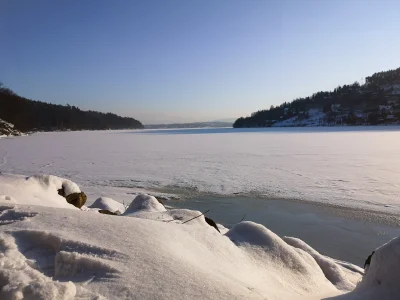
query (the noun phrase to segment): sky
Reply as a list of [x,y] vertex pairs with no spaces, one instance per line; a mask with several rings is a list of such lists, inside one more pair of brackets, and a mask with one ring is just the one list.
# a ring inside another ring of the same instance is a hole
[[360,81],[376,72],[400,67],[399,11],[400,1],[394,0],[197,0],[118,0],[114,1],[92,0],[0,0],[0,81],[18,94],[31,99],[54,103],[75,105],[81,108],[115,113],[136,118],[146,124],[179,122],[207,121],[247,116],[252,112],[321,91],[333,90],[336,86]]

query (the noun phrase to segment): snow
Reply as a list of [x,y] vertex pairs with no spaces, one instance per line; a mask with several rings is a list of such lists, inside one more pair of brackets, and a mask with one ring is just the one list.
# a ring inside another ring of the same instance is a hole
[[398,281],[400,270],[400,236],[383,245],[376,250],[371,259],[371,263],[362,279],[353,291],[338,298],[341,300],[363,300],[386,299],[400,299],[400,290]]
[[[15,220],[11,223],[0,227],[0,289],[0,299],[87,299],[94,299],[101,296],[107,299],[291,299],[318,299],[327,295],[334,296],[342,293],[326,279],[318,265],[308,253],[293,248],[263,226],[248,222],[238,224],[223,236],[213,228],[200,222],[177,223],[122,216],[110,216],[82,211],[40,206],[27,206],[20,204],[18,208],[14,207],[2,208],[16,213],[29,212],[33,215],[27,220]],[[186,220],[193,216],[180,209],[179,214]],[[153,211],[154,215],[166,213]]]
[[355,288],[356,283],[352,282],[347,278],[343,268],[339,265],[333,260],[329,258],[322,255],[308,245],[303,241],[299,239],[290,237],[286,237],[282,239],[288,244],[294,247],[302,250],[306,252],[312,256],[320,267],[324,274],[326,278],[330,281],[341,290],[351,290]]
[[307,112],[309,116],[308,118],[304,118],[297,116],[292,117],[282,121],[277,122],[272,125],[274,127],[284,127],[305,126],[317,126],[321,125],[321,120],[325,118],[327,116],[326,115],[322,110],[318,109],[308,109]]
[[275,199],[295,199],[383,212],[387,214],[400,214],[400,204],[398,196],[400,161],[400,132],[397,127],[384,126],[380,127],[337,128],[212,129],[73,132],[39,133],[22,138],[2,139],[0,143],[0,171],[8,173],[33,175],[38,174],[51,174],[76,181],[88,197],[89,205],[102,195],[127,204],[140,192],[156,191],[162,193],[171,193],[186,197],[206,194],[263,197]]
[[55,176],[49,175],[42,175],[26,177],[21,175],[7,174],[0,173],[0,200],[3,200],[7,203],[14,204],[12,203],[49,206],[54,207],[76,209],[75,207],[67,202],[65,198],[59,195],[57,190],[63,187],[66,195],[73,193],[79,193],[81,192],[77,184],[69,180]]
[[[398,299],[400,295],[398,280],[400,273],[400,238],[395,239],[377,249],[371,260],[371,264],[364,277],[362,268],[324,256],[300,239],[289,237],[281,238],[264,226],[250,221],[240,222],[228,230],[221,225],[222,234],[207,224],[201,212],[184,209],[166,209],[155,197],[144,194],[137,195],[123,215],[110,216],[77,209],[66,209],[60,206],[57,189],[64,184],[72,191],[80,190],[76,183],[54,176],[37,176],[27,177],[1,174],[0,192],[8,188],[9,197],[15,200],[11,203],[4,197],[0,199],[0,299],[216,299],[346,299],[350,300],[367,299]],[[112,208],[121,204],[114,200],[103,197],[95,201],[94,205]],[[20,189],[9,189],[12,180]],[[27,203],[26,198],[30,193],[37,193]],[[22,179],[30,184],[21,183]],[[20,197],[24,191],[26,197]]]
[[124,214],[125,215],[129,215],[138,212],[161,212],[166,211],[164,205],[159,202],[154,196],[150,196],[145,194],[140,194],[134,199],[126,210]]
[[97,208],[103,210],[107,210],[111,212],[118,212],[119,214],[125,212],[125,208],[124,205],[110,198],[106,197],[100,197],[89,207],[92,208]]

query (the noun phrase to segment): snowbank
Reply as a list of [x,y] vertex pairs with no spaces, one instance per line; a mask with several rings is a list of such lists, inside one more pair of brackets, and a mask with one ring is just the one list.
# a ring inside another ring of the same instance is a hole
[[347,277],[342,267],[336,263],[331,259],[322,255],[315,250],[303,241],[299,239],[290,237],[284,237],[283,240],[288,244],[294,247],[302,250],[306,252],[312,256],[315,260],[323,272],[326,278],[340,290],[345,290],[350,291],[354,289],[356,283],[351,282]]
[[[366,300],[379,299],[400,299],[398,280],[400,273],[400,238],[395,239],[376,250],[369,269],[360,283],[363,272],[359,267],[323,256],[300,239],[286,237],[282,239],[264,226],[248,221],[239,223],[228,230],[221,225],[224,235],[211,227],[200,212],[183,209],[166,209],[156,198],[143,194],[136,197],[124,214],[117,216],[100,215],[72,208],[56,191],[63,186],[68,193],[80,192],[79,187],[71,181],[54,176],[38,176],[28,177],[0,174],[0,190],[2,195],[0,209],[0,299],[167,299],[330,299]],[[95,205],[114,209],[119,203],[109,198],[99,198]]]
[[106,197],[101,197],[97,199],[96,199],[94,203],[88,207],[91,208],[97,208],[103,210],[108,210],[108,211],[120,214],[125,212],[125,208],[123,204],[116,201],[110,198]]
[[43,175],[27,177],[19,175],[3,174],[0,173],[0,201],[11,204],[24,204],[45,206],[76,209],[73,205],[69,204],[66,199],[58,194],[58,189],[64,188],[66,196],[73,193],[79,193],[81,192],[78,186],[72,181],[51,175]]
[[378,248],[372,256],[370,265],[362,280],[351,294],[347,295],[353,299],[363,299],[367,300],[378,299],[400,299],[400,286],[399,282],[400,272],[400,237],[399,237],[392,240],[388,243]]
[[[133,217],[99,215],[78,210],[72,210],[49,207],[31,206],[19,208],[6,208],[17,213],[28,211],[36,214],[27,221],[14,219],[10,224],[0,227],[0,256],[6,268],[0,268],[0,298],[10,297],[29,299],[31,292],[36,299],[96,299],[94,295],[108,299],[264,299],[316,299],[342,294],[325,277],[318,265],[309,254],[290,246],[263,226],[249,222],[239,223],[224,236],[206,224],[199,218],[185,224],[180,223],[192,216],[184,209],[172,213],[175,217],[182,216],[178,223],[150,220]],[[166,214],[166,211],[156,212],[151,214]]]

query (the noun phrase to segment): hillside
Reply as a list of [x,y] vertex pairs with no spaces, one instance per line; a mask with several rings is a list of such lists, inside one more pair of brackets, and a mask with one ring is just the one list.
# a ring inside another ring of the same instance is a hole
[[309,97],[296,99],[289,103],[286,102],[277,107],[271,106],[270,109],[262,110],[252,113],[250,117],[238,118],[232,126],[236,128],[247,127],[271,127],[312,126],[362,125],[399,124],[400,116],[400,68],[397,69],[373,74],[372,76],[366,77],[365,84],[361,85],[358,82],[348,85],[339,86],[332,91],[326,92],[318,92]]
[[84,111],[74,106],[66,105],[58,105],[32,100],[19,96],[9,89],[0,84],[0,118],[10,123],[14,124],[16,129],[23,131],[28,131],[41,130],[45,131],[66,130],[93,130],[116,129],[130,129],[143,128],[141,122],[133,118],[123,117],[110,113],[104,113],[93,111]]

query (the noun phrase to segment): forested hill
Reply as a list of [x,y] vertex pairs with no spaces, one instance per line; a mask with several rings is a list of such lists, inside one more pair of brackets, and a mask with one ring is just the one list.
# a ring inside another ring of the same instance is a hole
[[93,111],[84,111],[74,106],[66,105],[67,106],[47,103],[39,101],[35,101],[19,96],[9,89],[0,84],[0,118],[15,125],[16,128],[22,131],[35,131],[42,130],[46,131],[65,130],[93,130],[116,129],[132,129],[143,128],[142,123],[133,118],[123,117],[110,113],[104,113]]
[[332,91],[328,92],[318,92],[309,97],[296,99],[289,103],[284,103],[276,107],[272,106],[268,109],[262,110],[252,113],[250,117],[240,118],[235,121],[233,127],[260,127],[313,126],[357,125],[399,124],[400,116],[400,67],[399,69],[376,73],[369,77],[365,77],[365,84],[360,85],[358,82],[348,85],[339,86]]

